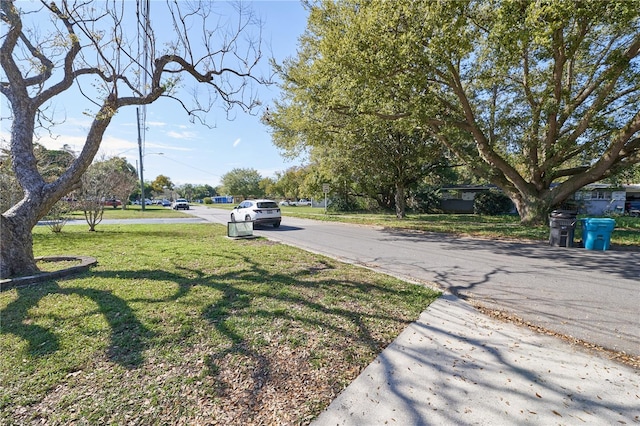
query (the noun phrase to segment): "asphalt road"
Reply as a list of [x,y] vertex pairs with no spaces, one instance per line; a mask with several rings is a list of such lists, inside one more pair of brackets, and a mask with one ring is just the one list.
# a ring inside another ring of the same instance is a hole
[[[284,217],[280,228],[256,228],[254,234],[411,280],[430,283],[439,288],[488,307],[504,310],[538,326],[614,350],[640,356],[640,251],[591,251],[580,248],[549,247],[545,242],[527,243],[486,240],[455,237],[444,235],[316,221]],[[227,224],[229,211],[196,206],[189,213],[207,220]]]

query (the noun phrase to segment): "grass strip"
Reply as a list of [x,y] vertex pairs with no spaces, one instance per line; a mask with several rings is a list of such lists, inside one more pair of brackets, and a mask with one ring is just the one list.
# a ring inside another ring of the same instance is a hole
[[[166,207],[154,205],[145,206],[145,210],[143,211],[140,205],[127,205],[124,210],[120,205],[116,208],[108,207],[104,207],[103,219],[142,219],[165,218],[170,218],[191,217],[189,214]],[[81,211],[74,211],[67,216],[71,219],[78,220],[84,220],[84,213]]]

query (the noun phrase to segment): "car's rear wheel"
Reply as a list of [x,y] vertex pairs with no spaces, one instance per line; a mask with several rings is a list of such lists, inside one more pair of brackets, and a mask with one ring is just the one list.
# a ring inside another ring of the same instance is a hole
[[274,229],[275,228],[279,228],[280,226],[280,222],[277,222],[273,224]]
[[250,215],[247,214],[245,217],[245,221],[251,221],[251,219]]

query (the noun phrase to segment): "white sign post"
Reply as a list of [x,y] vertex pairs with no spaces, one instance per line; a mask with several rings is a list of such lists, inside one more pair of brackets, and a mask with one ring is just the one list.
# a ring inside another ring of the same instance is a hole
[[325,198],[324,203],[324,205],[325,215],[327,211],[327,194],[328,194],[330,190],[330,185],[327,183],[325,183],[321,186],[323,187],[323,191]]

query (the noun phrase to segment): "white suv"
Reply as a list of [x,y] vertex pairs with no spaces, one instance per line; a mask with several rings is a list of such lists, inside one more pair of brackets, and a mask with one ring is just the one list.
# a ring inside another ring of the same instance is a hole
[[276,202],[272,200],[262,199],[256,200],[246,200],[232,210],[230,217],[232,222],[241,221],[252,221],[256,224],[272,224],[274,228],[278,228],[281,223],[281,212]]
[[173,204],[172,203],[172,208],[175,210],[182,209],[189,210],[189,204],[187,200],[182,198],[178,198],[180,199],[175,200]]

